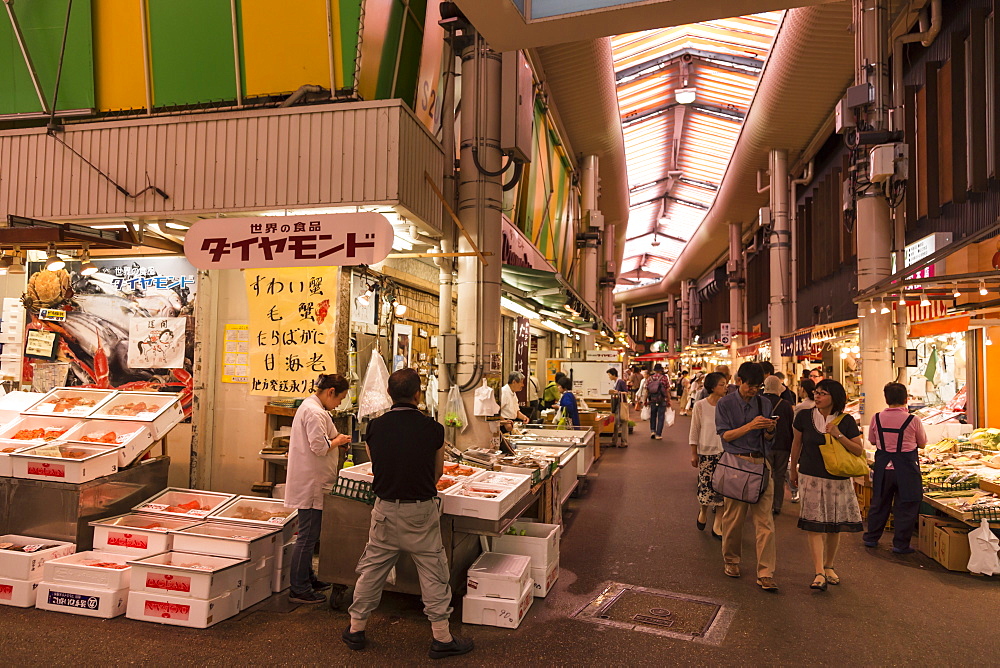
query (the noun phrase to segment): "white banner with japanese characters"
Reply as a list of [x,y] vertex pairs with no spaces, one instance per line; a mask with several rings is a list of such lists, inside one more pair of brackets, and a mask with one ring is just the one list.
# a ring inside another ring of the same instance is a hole
[[182,317],[134,317],[129,320],[128,363],[131,368],[152,368],[163,369],[180,368],[184,367],[186,318]]

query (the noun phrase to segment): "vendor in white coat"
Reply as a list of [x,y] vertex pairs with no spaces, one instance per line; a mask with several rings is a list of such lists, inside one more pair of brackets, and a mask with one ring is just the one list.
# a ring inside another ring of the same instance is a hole
[[514,421],[528,422],[528,418],[520,410],[517,393],[524,389],[525,383],[525,378],[522,373],[515,371],[509,375],[507,384],[501,388],[500,415],[507,430],[512,430]]
[[305,400],[296,411],[290,437],[284,507],[298,509],[298,534],[291,558],[290,587],[290,601],[302,603],[322,603],[327,597],[319,592],[332,586],[317,580],[312,568],[312,559],[320,534],[323,503],[323,487],[334,482],[338,473],[338,449],[347,447],[351,441],[350,435],[339,435],[329,412],[339,406],[348,393],[349,382],[339,374],[320,375],[316,385],[316,392]]

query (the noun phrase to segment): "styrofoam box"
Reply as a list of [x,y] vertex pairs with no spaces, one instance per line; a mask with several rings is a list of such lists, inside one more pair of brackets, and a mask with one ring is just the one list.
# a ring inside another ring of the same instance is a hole
[[371,462],[366,462],[361,464],[350,467],[346,467],[339,470],[338,476],[347,479],[362,481],[371,483],[374,479],[373,475]]
[[256,562],[248,562],[246,565],[246,571],[244,579],[245,584],[255,580],[266,579],[270,582],[272,578],[276,563],[276,559],[270,555]]
[[172,550],[173,537],[168,531],[186,528],[200,524],[202,520],[172,519],[159,515],[136,513],[130,513],[89,523],[94,529],[93,545],[95,549],[136,557],[163,553]]
[[467,590],[478,597],[492,597],[516,599],[523,590],[526,583],[530,578],[529,572],[531,560],[528,556],[485,552],[470,567],[467,574]]
[[38,581],[22,580],[7,578],[0,578],[0,605],[4,605],[27,608],[35,605]]
[[71,585],[64,583],[50,583],[43,580],[38,586],[35,603],[37,608],[46,610],[94,617],[107,618],[117,617],[125,612],[129,589],[106,590],[83,585]]
[[133,567],[132,590],[181,597],[212,599],[230,590],[242,588],[246,580],[246,560],[178,552],[174,551],[133,560],[128,563]]
[[529,579],[523,591],[517,599],[495,598],[482,597],[466,594],[463,599],[463,612],[462,619],[463,623],[495,626],[505,628],[517,628],[530,608],[533,601],[533,595],[534,583]]
[[10,454],[33,446],[29,445],[19,448],[15,446],[12,446],[7,443],[0,443],[0,450],[9,448],[12,452],[0,452],[0,477],[11,477],[13,474],[13,466]]
[[271,529],[214,522],[206,522],[196,526],[171,532],[174,538],[173,549],[177,551],[247,559],[252,563],[258,562],[264,558],[273,555],[281,530],[277,528]]
[[[214,511],[220,508],[233,499],[235,495],[231,494],[189,489],[175,488],[167,488],[132,508],[134,512],[150,513],[178,518],[189,518],[204,519]],[[187,509],[183,508],[183,504],[190,504],[197,501],[198,506]]]
[[[64,434],[60,440],[76,443],[92,444],[117,445],[121,446],[118,462],[119,467],[124,467],[129,465],[155,442],[152,433],[148,426],[141,423],[87,420],[81,422]],[[112,431],[115,435],[114,443],[101,443],[85,440],[85,437],[99,439],[105,436]]]
[[559,562],[558,559],[546,568],[531,568],[531,578],[534,583],[533,592],[533,596],[544,598],[551,589],[558,577],[559,573]]
[[276,543],[274,555],[274,568],[278,570],[291,563],[291,558],[295,543],[294,539],[282,545]]
[[272,592],[281,592],[290,587],[290,574],[291,564],[290,561],[284,563],[280,569],[276,568],[272,577]]
[[[31,446],[42,445],[49,443],[61,437],[78,424],[78,420],[74,418],[60,417],[23,416],[0,427],[0,449],[12,447],[21,450]],[[23,430],[36,430],[34,429],[62,430],[58,437],[47,440],[40,438],[28,440],[24,439],[12,439],[14,435]]]
[[438,490],[437,495],[439,498],[443,499],[445,495],[451,491],[459,488],[464,483],[480,480],[488,471],[483,470],[477,472],[470,476],[457,476],[450,474],[443,474],[439,480],[451,481],[451,484],[443,490]]
[[[102,405],[89,416],[94,419],[107,420],[141,422],[148,425],[155,440],[161,438],[185,417],[180,404],[179,394],[166,393],[118,392],[114,397]],[[134,415],[128,414],[117,414],[113,411],[124,409],[128,404],[136,405],[141,403],[150,406],[156,406],[155,410],[140,412]]]
[[11,391],[0,397],[0,414],[7,423],[39,401],[40,395],[35,392]]
[[[284,507],[283,501],[274,499],[251,496],[238,496],[231,501],[211,513],[208,519],[214,521],[262,527],[278,527],[282,530],[279,546],[294,539],[298,526],[297,510]],[[260,518],[266,514],[279,514],[266,519],[251,519],[256,512]],[[280,513],[288,513],[282,517]]]
[[474,478],[479,482],[504,486],[515,487],[515,493],[519,498],[524,495],[530,492],[531,484],[531,475],[490,471],[485,471]]
[[57,585],[63,583],[107,590],[129,589],[131,568],[114,569],[92,566],[93,562],[105,562],[126,565],[130,556],[98,551],[84,551],[45,562],[43,569],[43,581]]
[[239,612],[242,600],[243,586],[227,591],[211,599],[206,600],[187,597],[165,595],[133,590],[128,595],[128,599],[126,615],[129,619],[196,628],[207,628],[233,616]]
[[[14,477],[55,482],[83,483],[113,474],[118,470],[118,452],[121,446],[106,446],[74,444],[54,442],[10,454]],[[83,457],[72,457],[64,456],[70,452],[85,453]]]
[[[114,390],[109,390],[90,388],[70,388],[63,387],[52,389],[40,398],[32,405],[21,412],[26,415],[63,416],[77,418],[87,417],[106,403],[118,393]],[[58,410],[59,402],[72,399],[84,399],[93,403],[86,406],[67,407],[64,403],[63,410]]]
[[[454,515],[468,516],[491,520],[499,519],[522,497],[516,493],[515,488],[492,485],[471,481],[459,487],[453,487],[442,498],[442,512]],[[461,492],[470,485],[480,489],[488,490],[498,495],[493,498],[481,498],[461,495]]]
[[54,547],[34,552],[18,552],[7,550],[0,550],[0,577],[22,580],[41,580],[43,572],[43,565],[47,560],[63,557],[74,553],[76,548],[75,544],[66,542],[26,536],[9,534],[0,536],[0,543],[12,543],[19,546],[38,545],[53,545]]
[[531,567],[536,568],[546,568],[554,561],[558,560],[561,527],[559,525],[528,522],[515,522],[510,527],[518,532],[525,531],[525,536],[507,534],[494,537],[492,541],[492,549],[496,552],[531,556]]
[[268,598],[272,593],[272,588],[273,572],[265,577],[252,580],[248,580],[245,586],[240,609],[244,610]]

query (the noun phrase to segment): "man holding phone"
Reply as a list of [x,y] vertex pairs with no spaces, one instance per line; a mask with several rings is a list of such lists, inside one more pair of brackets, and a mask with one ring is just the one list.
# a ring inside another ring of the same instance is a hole
[[[775,436],[776,424],[781,420],[772,418],[772,405],[770,400],[760,396],[764,381],[764,371],[758,363],[744,362],[737,372],[739,390],[719,399],[716,410],[716,428],[725,451],[757,464],[766,463],[766,456]],[[743,526],[748,510],[752,515],[756,534],[757,570],[757,585],[766,591],[778,591],[773,576],[776,558],[773,514],[772,509],[775,490],[773,484],[768,484],[755,505],[726,497],[724,501],[722,522],[724,571],[728,577],[740,577]]]

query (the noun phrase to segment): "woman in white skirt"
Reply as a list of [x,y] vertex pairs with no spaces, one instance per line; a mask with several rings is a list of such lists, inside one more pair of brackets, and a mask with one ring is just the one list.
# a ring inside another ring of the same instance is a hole
[[700,508],[696,524],[699,530],[703,530],[706,526],[709,510],[716,511],[712,533],[714,538],[721,539],[721,528],[722,513],[717,511],[723,504],[723,497],[712,488],[712,478],[723,450],[721,439],[716,430],[715,416],[716,406],[719,400],[726,395],[728,382],[723,374],[714,372],[709,374],[705,380],[704,386],[709,393],[707,397],[696,402],[693,409],[689,435],[689,440],[692,450],[691,465],[699,470],[697,489],[697,496]]
[[849,452],[860,456],[864,451],[860,429],[852,416],[844,414],[838,424],[833,424],[834,420],[843,413],[847,399],[843,386],[837,381],[827,379],[819,382],[813,393],[816,408],[801,411],[795,416],[790,468],[790,481],[798,490],[801,504],[798,527],[808,533],[815,575],[811,588],[825,591],[828,584],[837,585],[841,581],[834,569],[834,562],[839,545],[840,532],[859,532],[863,530],[862,518],[851,479],[832,475],[826,470],[820,449],[828,433]]

